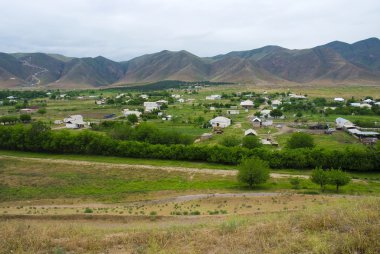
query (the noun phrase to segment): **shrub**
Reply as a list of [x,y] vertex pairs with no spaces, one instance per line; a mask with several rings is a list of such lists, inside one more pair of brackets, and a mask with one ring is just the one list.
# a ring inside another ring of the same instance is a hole
[[238,137],[234,136],[230,135],[232,136],[227,136],[223,137],[223,138],[220,143],[222,145],[228,147],[232,147],[240,145],[241,141]]
[[299,189],[300,187],[300,185],[301,181],[299,177],[295,177],[297,178],[290,178],[289,181],[291,184],[293,189]]
[[265,183],[269,178],[269,167],[267,162],[255,157],[254,158],[248,159],[243,161],[239,166],[238,178],[239,182],[246,184],[252,189],[254,185],[259,185],[257,184]]
[[309,134],[301,132],[297,132],[299,133],[293,133],[289,140],[288,139],[286,147],[292,149],[301,148],[312,148],[315,146],[313,137]]
[[259,138],[257,136],[249,135],[250,136],[245,136],[243,139],[242,146],[249,149],[257,148],[262,146],[262,145]]
[[85,207],[84,213],[93,213],[93,210],[91,208],[87,207],[86,209]]

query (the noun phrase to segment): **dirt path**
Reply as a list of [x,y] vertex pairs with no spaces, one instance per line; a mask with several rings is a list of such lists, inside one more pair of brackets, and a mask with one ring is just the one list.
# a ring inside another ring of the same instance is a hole
[[[147,165],[131,164],[121,164],[113,163],[95,162],[74,160],[58,159],[38,158],[22,157],[4,155],[0,155],[0,159],[3,158],[9,158],[24,161],[29,161],[44,162],[62,164],[62,163],[67,164],[81,166],[100,166],[103,168],[108,168],[131,169],[129,168],[138,169],[158,169],[163,170],[169,172],[178,172],[195,173],[216,175],[223,176],[234,176],[238,174],[238,170],[234,169],[228,170],[217,169],[197,168],[180,167],[162,166]],[[297,178],[308,179],[311,177],[308,175],[292,174],[270,173],[270,177],[275,179],[292,178]],[[352,179],[353,182],[366,182],[366,181],[359,179]]]

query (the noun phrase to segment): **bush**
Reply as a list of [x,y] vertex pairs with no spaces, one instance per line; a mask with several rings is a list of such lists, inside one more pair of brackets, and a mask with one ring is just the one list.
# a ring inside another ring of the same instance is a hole
[[339,187],[342,186],[346,185],[351,181],[351,177],[346,173],[340,170],[336,170],[332,169],[328,172],[329,179],[329,183],[336,186],[336,191],[339,192]]
[[241,141],[240,138],[239,138],[235,136],[226,136],[221,140],[220,144],[227,147],[232,147],[240,145]]
[[27,114],[21,114],[20,117],[20,121],[25,123],[30,122],[32,118],[31,119],[31,115]]
[[91,208],[87,207],[86,209],[85,207],[84,213],[93,213],[93,210]]
[[300,189],[300,185],[301,181],[299,177],[295,177],[297,178],[290,178],[289,181],[292,186],[293,189]]
[[245,136],[243,139],[242,146],[249,149],[257,148],[262,146],[262,144],[260,140],[257,136],[249,135],[250,136]]
[[309,134],[301,132],[297,132],[299,133],[293,133],[289,140],[288,139],[286,147],[290,149],[303,148],[311,148],[315,147],[314,141],[313,137]]
[[257,184],[265,183],[269,178],[270,177],[269,172],[269,167],[267,162],[255,157],[254,158],[248,159],[243,161],[239,166],[238,178],[239,182],[246,184],[252,189],[254,185],[259,185]]

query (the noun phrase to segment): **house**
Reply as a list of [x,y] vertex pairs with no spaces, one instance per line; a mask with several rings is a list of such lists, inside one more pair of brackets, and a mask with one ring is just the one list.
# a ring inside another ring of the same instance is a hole
[[375,102],[374,105],[379,106],[380,106],[380,102]]
[[273,124],[273,120],[266,120],[262,122],[262,126],[267,127],[274,125]]
[[84,127],[85,123],[83,120],[83,116],[79,115],[72,115],[71,117],[65,118],[63,122],[66,124],[66,128],[72,129],[76,129]]
[[262,139],[260,140],[263,145],[272,145],[271,141],[267,139]]
[[262,120],[260,118],[256,117],[252,120],[252,123],[255,128],[256,127],[261,127],[262,124]]
[[114,98],[118,99],[124,97],[126,95],[123,93],[118,95]]
[[142,113],[136,110],[123,109],[123,112],[124,116],[135,115],[138,117],[140,117]]
[[348,120],[347,120],[343,118],[340,117],[336,119],[335,124],[336,122],[335,126],[336,124],[336,129],[340,129],[354,127],[354,124]]
[[271,104],[272,108],[275,108],[273,109],[277,108],[282,104],[281,101],[277,100],[273,100]]
[[145,107],[144,111],[147,112],[151,112],[155,110],[159,110],[160,109],[160,105],[156,102],[144,102],[144,109]]
[[141,98],[145,100],[146,100],[150,97],[149,96],[145,94],[141,94],[140,97]]
[[242,101],[240,104],[241,107],[248,109],[248,108],[252,108],[254,105],[253,101],[249,100],[244,100],[246,101]]
[[334,98],[334,101],[337,102],[344,102],[345,101],[344,98],[338,97]]
[[179,99],[181,96],[182,95],[176,94],[172,94],[171,97],[175,99]]
[[182,98],[181,98],[177,100],[177,102],[182,103],[184,103],[186,101]]
[[254,135],[252,136],[257,136],[258,135],[256,131],[252,129],[249,129],[245,131],[244,135],[247,136]]
[[359,107],[362,105],[359,103],[350,103],[350,106],[353,107]]
[[376,138],[380,137],[380,134],[378,132],[368,131],[361,131],[355,128],[349,128],[351,129],[347,129],[347,131],[349,134],[354,135],[360,138],[369,138],[371,137]]
[[303,95],[291,94],[289,94],[290,99],[291,98],[298,99],[307,99],[307,97]]
[[209,107],[210,111],[215,111],[217,109],[214,107],[210,107],[210,109]]
[[160,100],[155,102],[160,106],[163,106],[161,105],[166,104],[167,106],[168,102],[169,101],[164,100]]
[[240,114],[240,111],[238,110],[227,110],[227,114],[232,115],[236,115]]
[[55,119],[54,124],[57,125],[63,124],[63,121],[61,120],[56,120]]
[[262,110],[260,113],[261,117],[270,118],[271,117],[270,112],[271,114],[271,110]]
[[209,95],[211,96],[206,96],[206,100],[220,100],[221,99],[221,95]]
[[223,128],[227,127],[231,125],[231,120],[229,118],[218,116],[220,117],[217,117],[209,121],[209,122],[212,126],[213,127],[218,127]]
[[11,100],[15,100],[17,98],[13,96],[8,96],[7,99]]
[[364,100],[363,101],[363,102],[369,104],[373,103],[373,100],[371,99],[366,99]]

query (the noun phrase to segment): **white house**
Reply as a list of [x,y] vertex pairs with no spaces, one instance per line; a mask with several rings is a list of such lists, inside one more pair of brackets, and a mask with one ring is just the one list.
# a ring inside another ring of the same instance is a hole
[[273,100],[271,104],[271,105],[274,109],[277,108],[282,104],[280,100]]
[[252,121],[253,126],[258,127],[260,127],[262,122],[262,120],[260,119],[261,118],[255,117]]
[[149,96],[145,94],[141,94],[140,97],[141,98],[146,100],[150,97]]
[[69,117],[64,119],[64,123],[66,124],[66,128],[75,129],[81,128],[84,127],[85,123],[83,120],[83,116],[79,115],[73,115]]
[[369,104],[373,102],[373,100],[371,99],[366,99],[364,100],[363,101],[363,102]]
[[221,99],[221,95],[209,95],[211,96],[206,96],[206,100],[220,100]]
[[146,112],[152,112],[154,110],[158,110],[160,109],[160,105],[156,102],[144,102],[145,113]]
[[209,111],[215,111],[216,109],[216,108],[212,106],[213,107],[208,108],[211,110]]
[[212,126],[213,127],[219,127],[223,128],[227,127],[231,125],[231,120],[229,118],[218,116],[220,117],[217,117],[209,121],[209,122]]
[[126,116],[133,115],[133,114],[137,116],[138,117],[140,117],[142,113],[136,110],[123,109],[123,113],[125,117]]
[[61,120],[56,120],[55,119],[54,124],[57,125],[63,124],[63,121]]
[[380,102],[375,102],[374,105],[380,106]]
[[252,135],[257,136],[257,132],[256,131],[252,129],[247,129],[249,130],[246,130],[244,135],[247,136]]
[[105,100],[103,99],[101,100],[97,100],[94,102],[98,105],[102,105],[105,104]]
[[291,98],[298,99],[307,99],[307,97],[303,95],[291,94],[289,94],[290,99]]
[[232,115],[236,115],[240,114],[240,111],[238,110],[227,110],[227,114]]
[[271,117],[270,112],[271,114],[271,110],[262,110],[260,113],[261,117],[266,117],[267,118]]
[[184,103],[186,101],[182,98],[181,98],[177,100],[179,103]]
[[245,108],[252,108],[254,105],[253,101],[249,100],[245,100],[244,102],[243,100],[240,104],[240,106],[244,107]]
[[161,105],[166,104],[167,106],[168,102],[169,101],[164,100],[163,100],[156,101],[157,104],[161,106]]
[[345,101],[344,98],[338,97],[334,98],[334,101],[337,102],[344,102]]
[[179,99],[181,96],[182,95],[176,94],[172,94],[171,97],[175,99]]
[[359,107],[362,105],[359,103],[350,103],[350,106],[355,107]]

